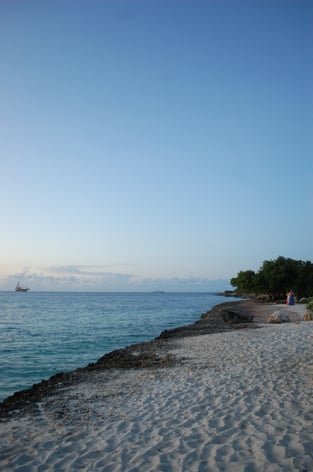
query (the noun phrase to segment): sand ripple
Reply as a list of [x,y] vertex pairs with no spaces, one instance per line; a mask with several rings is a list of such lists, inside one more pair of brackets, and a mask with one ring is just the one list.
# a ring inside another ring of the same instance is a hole
[[0,469],[16,471],[133,471],[213,471],[250,472],[313,471],[313,322],[303,322],[280,325],[266,325],[259,329],[248,329],[204,336],[190,337],[174,340],[171,353],[183,360],[177,366],[164,369],[116,370],[92,373],[87,381],[65,389],[56,396],[47,398],[39,404],[38,415],[9,420],[0,424]]

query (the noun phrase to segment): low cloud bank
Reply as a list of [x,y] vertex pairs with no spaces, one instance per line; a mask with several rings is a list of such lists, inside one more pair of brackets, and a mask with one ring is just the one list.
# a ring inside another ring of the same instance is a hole
[[26,268],[22,271],[11,275],[1,281],[0,286],[0,290],[13,290],[18,280],[23,285],[27,285],[34,291],[146,291],[160,290],[164,291],[197,292],[210,292],[226,290],[231,288],[228,280],[224,279],[213,280],[208,278],[192,277],[169,277],[149,278],[127,273],[123,273],[108,271],[92,266],[78,266],[73,265],[67,266],[50,267],[39,271],[32,271],[31,268]]

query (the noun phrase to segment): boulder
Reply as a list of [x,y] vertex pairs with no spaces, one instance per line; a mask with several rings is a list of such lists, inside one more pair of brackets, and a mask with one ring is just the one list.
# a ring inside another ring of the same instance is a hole
[[282,310],[278,310],[273,313],[270,316],[268,320],[268,323],[281,323],[290,322],[290,318],[288,313],[285,311]]
[[313,313],[311,311],[307,310],[304,315],[303,318],[304,321],[313,321]]
[[254,317],[250,314],[242,313],[235,311],[227,310],[223,310],[221,311],[221,315],[222,317],[224,322],[231,323],[248,323],[252,322]]

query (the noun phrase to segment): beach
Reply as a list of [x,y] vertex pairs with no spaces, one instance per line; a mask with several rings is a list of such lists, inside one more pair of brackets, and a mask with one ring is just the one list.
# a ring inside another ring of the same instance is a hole
[[[254,321],[243,326],[222,326],[217,320],[218,308],[194,326],[172,333],[164,333],[159,339],[106,356],[98,363],[64,376],[60,375],[30,392],[18,395],[0,408],[0,469],[7,471],[83,471],[219,471],[244,472],[313,471],[313,323],[301,321],[305,307],[301,304],[291,307],[271,305],[244,301],[221,305],[254,315]],[[267,324],[268,316],[278,309],[289,311],[291,323]]]

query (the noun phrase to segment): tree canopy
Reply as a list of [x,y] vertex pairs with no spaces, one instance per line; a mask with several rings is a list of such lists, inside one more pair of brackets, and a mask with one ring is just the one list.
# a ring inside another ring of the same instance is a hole
[[255,272],[251,270],[240,271],[236,277],[232,278],[230,282],[232,286],[237,288],[237,291],[242,292],[260,294],[265,294],[270,295],[271,299],[276,300],[284,298],[289,290],[293,290],[298,298],[313,296],[313,263],[309,261],[294,260],[290,258],[285,258],[280,255],[277,259],[264,261],[259,271]]

